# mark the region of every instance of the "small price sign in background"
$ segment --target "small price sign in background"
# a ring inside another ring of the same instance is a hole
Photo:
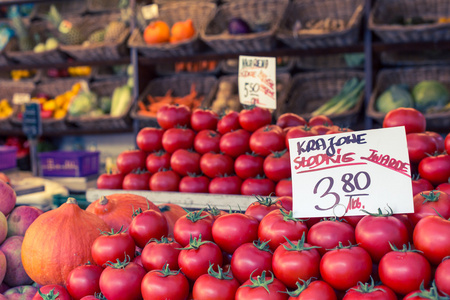
[[[298,218],[366,215],[361,210],[376,213],[378,208],[384,208],[391,207],[395,213],[410,213],[414,212],[410,167],[404,127],[387,128],[352,132],[293,139],[289,139],[293,193],[293,215]]]
[[[270,109],[276,109],[277,100],[276,93],[276,61],[275,57],[239,56],[239,65],[238,82],[240,103],[247,105],[254,105]]]

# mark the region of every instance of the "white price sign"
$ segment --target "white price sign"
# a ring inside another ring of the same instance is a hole
[[[31,97],[30,94],[26,93],[16,93],[12,95],[14,96],[13,97],[12,101],[14,105],[21,105],[27,103],[28,103],[31,101]]]
[[[142,14],[144,18],[144,19],[149,20],[155,19],[159,17],[159,12],[158,5],[156,4],[152,4],[144,6],[141,9]]]
[[[254,105],[270,109],[276,109],[277,100],[276,91],[276,61],[275,57],[239,56],[239,67],[238,82],[240,103],[247,105]]]
[[[405,132],[404,127],[387,128],[343,133],[300,138],[289,139],[290,156],[293,191],[293,215],[298,218],[366,215],[361,210],[376,213],[378,208],[391,207],[394,213],[410,213],[414,211],[409,159]]]

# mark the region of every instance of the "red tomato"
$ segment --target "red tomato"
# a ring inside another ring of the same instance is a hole
[[[281,196],[277,198],[277,200],[282,206],[286,211],[291,211],[292,209],[292,205],[293,205],[292,201],[292,197],[290,196]]]
[[[241,186],[241,194],[244,195],[254,195],[269,196],[275,193],[275,183],[271,180],[267,178],[263,177],[256,177],[254,178],[249,178],[245,179]]]
[[[171,271],[167,265],[165,265],[162,270],[153,270],[147,273],[142,280],[141,286],[142,294],[144,300],[164,300],[168,299],[175,300],[183,300],[188,299],[189,291],[189,283],[186,277],[179,271]]]
[[[422,192],[427,191],[433,190],[433,185],[427,180],[418,176],[417,177],[413,176],[412,178],[413,196],[414,196]]]
[[[390,111],[386,115],[383,121],[383,128],[393,127],[400,126],[405,126],[406,134],[417,132],[424,132],[426,127],[426,120],[423,114],[417,110],[413,108],[406,108],[402,107]]]
[[[179,269],[178,262],[178,256],[181,250],[182,246],[177,242],[172,239],[169,239],[163,236],[160,240],[154,239],[150,240],[144,248],[141,255],[142,264],[146,271],[156,270],[160,270],[167,264],[170,270],[175,270]]]
[[[125,176],[122,183],[122,188],[125,190],[149,190],[149,181],[151,176],[149,172],[145,171],[135,170]]]
[[[144,151],[138,150],[129,150],[123,152],[119,154],[116,161],[117,167],[122,174],[127,174],[136,169],[144,169],[147,155]]]
[[[164,151],[160,151],[149,154],[146,159],[146,167],[148,171],[152,174],[156,173],[161,170],[164,169],[169,169],[170,167],[170,159],[171,155],[168,153]]]
[[[225,175],[225,176],[213,178],[210,183],[208,189],[210,194],[241,194],[241,189],[242,181],[239,177],[235,176],[229,176]]]
[[[421,177],[427,179],[432,185],[436,186],[442,183],[447,182],[450,177],[450,155],[446,154],[440,154],[440,155],[425,157],[419,164],[419,173]]]
[[[147,210],[139,212],[132,220],[128,229],[128,233],[133,239],[138,247],[144,248],[147,242],[154,238],[159,239],[164,236],[167,236],[168,232],[168,225],[166,219],[162,213],[152,209]]]
[[[285,139],[285,145],[288,150],[289,150],[289,139],[290,139],[313,136],[314,135],[311,131],[311,128],[306,126],[298,126],[290,128],[286,134]]]
[[[256,276],[261,275],[263,271],[272,271],[272,253],[269,248],[266,242],[261,242],[260,240],[256,240],[251,243],[247,243],[243,244],[236,249],[233,254],[231,260],[231,271],[235,277],[241,284],[249,279],[251,275]]]
[[[250,149],[254,152],[262,156],[267,156],[273,152],[277,151],[281,151],[285,149],[285,135],[283,131],[279,126],[275,125],[267,125],[260,128],[253,133],[250,138],[249,143]]]
[[[302,117],[293,113],[283,113],[277,120],[276,125],[284,129],[284,128],[307,125],[307,124],[306,120]]]
[[[267,276],[265,270],[263,273],[255,278],[252,277],[242,284],[238,289],[235,296],[235,300],[246,300],[250,299],[267,300],[287,300],[289,296],[286,292],[286,288],[285,285],[271,274],[271,277]]]
[[[149,182],[150,190],[157,191],[178,191],[180,179],[180,176],[175,172],[171,170],[162,170],[152,175]]]
[[[431,191],[425,191],[414,196],[414,213],[408,215],[410,219],[414,225],[418,223],[420,219],[430,215],[437,215],[438,213],[446,219],[450,218],[450,197],[447,193],[440,191],[433,190]]]
[[[150,127],[145,127],[140,130],[136,137],[136,143],[139,149],[146,152],[153,152],[162,150],[162,137],[165,129]]]
[[[242,128],[248,131],[253,132],[262,127],[271,124],[272,119],[272,115],[268,109],[255,106],[251,106],[250,108],[241,110],[239,114],[239,123]]]
[[[197,133],[194,140],[194,147],[195,151],[201,154],[204,154],[209,152],[213,152],[218,153],[220,150],[219,144],[220,145],[221,134],[213,130],[210,130],[206,129],[208,130],[203,130]]]
[[[450,153],[450,133],[448,134],[447,135],[444,141],[445,145],[445,149],[447,153]]]
[[[101,274],[104,269],[100,266],[96,265],[86,264],[77,267],[70,272],[67,278],[66,282],[66,286],[67,290],[74,300],[78,300],[88,295],[93,295],[96,293],[100,293],[99,280]]]
[[[131,259],[133,259],[135,255],[135,249],[136,245],[132,237],[127,233],[119,231],[117,233],[113,230],[110,232],[101,232],[101,235],[95,239],[91,247],[91,253],[94,261],[97,265],[101,266],[106,267],[106,263],[111,262],[115,262],[118,260],[123,261],[127,256]]]
[[[319,115],[311,118],[308,122],[308,126],[312,127],[313,126],[319,125],[332,126],[333,124],[332,120],[328,117],[324,115]]]
[[[286,237],[286,242],[277,247],[273,255],[272,265],[275,276],[289,288],[294,289],[298,280],[302,280],[306,281],[312,278],[319,278],[320,275],[319,270],[321,257],[315,246],[305,243],[305,234],[303,234],[301,239],[297,241],[291,241]]]
[[[288,196],[292,198],[293,193],[292,190],[292,181],[291,177],[280,180],[275,187],[275,195],[279,197]],[[291,210],[292,208],[292,200],[290,208],[286,208],[287,210]]]
[[[228,271],[226,272],[219,266],[215,266],[211,264],[208,269],[208,273],[200,276],[195,282],[193,286],[193,299],[200,300],[234,300],[235,295],[236,291],[239,287],[239,282],[234,278],[232,273]],[[217,273],[213,268],[213,266],[219,269]]]
[[[98,177],[97,182],[97,188],[100,189],[122,189],[123,174],[119,173],[114,173],[116,174],[102,174]]]
[[[449,195],[450,195],[450,180],[449,178],[449,182],[445,183],[442,183],[436,187],[436,190],[445,192],[446,193]]]
[[[218,177],[216,176],[228,174],[229,175],[233,173],[234,169],[234,163],[233,158],[227,155],[218,153],[207,153],[201,156],[200,163],[200,167],[202,172],[207,176],[211,178]]]
[[[278,210],[283,207],[282,206],[278,201],[273,201],[272,197],[265,197],[255,196],[257,200],[249,205],[246,210],[244,214],[252,216],[255,218],[260,222],[263,218],[265,216],[269,213],[274,210]]]
[[[450,296],[450,257],[448,257],[442,261],[438,266],[435,273],[435,281],[437,289],[442,293],[444,293]]]
[[[162,144],[165,151],[169,153],[174,153],[178,149],[189,149],[193,148],[194,141],[195,137],[195,134],[193,130],[188,128],[170,128],[164,132],[162,139]]]
[[[436,143],[438,153],[439,152],[444,152],[445,150],[445,141],[443,137],[439,134],[435,132],[429,131],[425,131],[425,133],[433,137]]]
[[[441,296],[434,282],[433,282],[432,286],[428,289],[426,289],[421,286],[419,290],[413,291],[407,294],[403,299],[404,300],[408,300],[437,299],[449,299],[448,295],[445,296],[447,297],[441,297]]]
[[[236,158],[234,164],[234,168],[237,176],[242,179],[245,180],[245,179],[264,175],[263,165],[264,161],[264,158],[254,153],[246,153],[248,154],[243,154]]]
[[[355,228],[359,222],[364,216],[345,216],[340,219],[347,221],[346,222],[351,225]]]
[[[275,251],[280,244],[282,244],[286,241],[285,237],[291,240],[297,240],[301,238],[303,234],[308,232],[308,229],[306,225],[303,220],[294,218],[292,211],[286,211],[283,209],[278,209],[280,210],[275,210],[267,214],[261,221],[258,230],[258,237],[262,240],[269,241],[270,250]]]
[[[357,223],[355,230],[355,235],[356,241],[360,247],[364,248],[370,255],[373,262],[377,263],[387,253],[391,251],[390,243],[400,248],[403,244],[407,244],[409,240],[409,234],[406,225],[392,214],[392,210],[386,214],[382,213],[380,208],[377,214],[371,214],[364,217]]]
[[[331,287],[330,285],[325,282],[320,280],[314,281],[309,280],[303,283],[297,282],[297,289],[288,293],[290,296],[288,300],[307,300],[312,299],[331,300],[335,300],[337,299],[335,291]]]
[[[434,265],[438,265],[445,257],[450,256],[450,221],[439,216],[426,216],[417,223],[414,229],[413,238],[414,245],[418,250],[422,251],[424,256]]]
[[[334,288],[338,290],[346,290],[354,286],[359,282],[366,282],[370,277],[372,270],[372,261],[368,252],[361,247],[355,245],[343,246],[340,241],[338,247],[324,254],[320,262],[320,273],[323,279]]]
[[[307,238],[308,243],[313,245],[323,247],[318,249],[319,253],[323,256],[328,249],[332,249],[338,246],[339,242],[341,242],[346,246],[350,244],[355,244],[355,230],[350,224],[340,221],[333,219],[321,221],[311,226],[308,233]],[[352,286],[356,285],[356,281]]]
[[[146,273],[145,269],[141,266],[126,259],[125,261],[112,264],[104,269],[100,277],[99,283],[102,294],[109,300],[137,300],[142,299],[141,290],[141,282]]]
[[[33,300],[51,299],[58,300],[70,300],[72,299],[70,295],[66,289],[63,286],[59,285],[55,285],[51,284],[53,285],[43,285],[32,299]],[[44,297],[41,296],[44,295]]]
[[[403,250],[395,250],[387,253],[381,260],[379,264],[378,271],[382,283],[390,288],[395,292],[404,295],[419,288],[422,283],[427,287],[431,277],[431,268],[429,262],[420,254],[416,252],[413,252],[404,245]]]
[[[409,158],[412,163],[418,163],[424,158],[432,154],[437,150],[437,146],[434,137],[425,133],[410,133],[406,135]]]
[[[216,130],[218,121],[218,117],[217,113],[209,109],[205,109],[199,108],[193,111],[191,115],[191,121],[190,119],[191,128],[198,132],[202,130],[208,129],[211,130]]]
[[[182,178],[179,184],[179,191],[181,192],[192,193],[208,193],[210,181],[206,176],[193,174],[189,174],[189,175]]]
[[[344,296],[343,300],[397,300],[397,296],[391,289],[386,286],[382,285],[375,285],[372,279],[371,284],[358,282],[358,285],[348,290]]]
[[[212,229],[213,238],[215,243],[224,251],[231,254],[241,245],[258,239],[258,228],[259,222],[253,217],[240,213],[232,213],[221,216],[215,220]]]
[[[313,135],[325,135],[329,130],[330,132],[330,127],[326,125],[314,125],[316,126],[312,126],[310,130]]]
[[[240,129],[226,133],[221,137],[220,142],[220,151],[227,155],[231,156],[231,157],[235,158],[243,154],[244,154],[250,150],[249,144],[250,136],[251,135],[248,131]]]
[[[204,274],[208,274],[208,269],[211,264],[222,266],[223,260],[221,249],[214,242],[208,241],[202,241],[202,237],[196,238],[195,237],[190,240],[189,244],[182,249],[178,257],[178,263],[183,272],[187,278],[191,280],[195,280]]]
[[[221,216],[224,215],[229,214],[229,212],[223,210],[219,210],[218,208],[214,206],[215,207],[210,207],[206,210],[213,216],[214,220],[215,220]]]
[[[181,217],[175,222],[174,227],[174,237],[177,242],[184,247],[189,244],[191,238],[198,238],[201,236],[204,241],[213,241],[212,232],[212,227],[214,219],[210,214],[202,209],[198,211],[192,211]]]
[[[333,126],[329,126],[329,130],[324,134],[336,134],[341,133],[352,132],[354,131],[348,128],[342,128],[336,125],[331,125]]]
[[[191,113],[190,108],[185,105],[165,105],[158,110],[156,118],[159,125],[164,129],[168,129],[173,128],[177,126],[189,126],[191,117]]]
[[[189,150],[183,149],[177,149],[172,155],[170,161],[170,165],[173,171],[177,172],[181,176],[186,176],[189,174],[196,174],[200,173],[200,154]]]
[[[291,171],[289,151],[288,153],[286,149],[280,152],[274,152],[267,156],[264,161],[263,167],[265,175],[270,179],[277,182],[283,179],[290,178],[291,176]]]
[[[239,113],[235,111],[230,111],[218,121],[217,127],[217,131],[222,134],[224,134],[231,131],[240,129],[241,127],[239,121]]]

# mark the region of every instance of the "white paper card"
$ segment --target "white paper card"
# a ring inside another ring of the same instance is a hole
[[[361,209],[376,213],[378,208],[392,208],[394,213],[410,213],[414,212],[410,167],[405,131],[403,127],[397,127],[351,132],[293,139],[289,139],[290,156],[293,191],[293,215],[298,218],[366,215]]]
[[[14,105],[19,105],[23,104],[28,103],[31,101],[31,97],[30,94],[26,93],[15,93],[13,96],[13,97],[12,101]]]
[[[152,4],[144,6],[141,9],[142,14],[144,18],[144,19],[149,20],[155,19],[159,17],[159,13],[158,6],[157,4]]]
[[[275,57],[239,56],[239,67],[238,82],[240,103],[247,105],[255,104],[257,106],[272,109],[276,109],[277,100],[276,89],[276,61]]]

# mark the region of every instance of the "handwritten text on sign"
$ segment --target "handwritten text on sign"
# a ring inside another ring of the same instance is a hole
[[[396,127],[380,129],[351,132],[293,139],[289,139],[293,193],[293,208],[294,216],[300,218],[366,215],[361,209],[376,213],[377,209],[391,207],[395,213],[410,213],[414,211],[409,160],[404,127]]]
[[[275,57],[239,56],[239,70],[238,81],[240,102],[245,105],[255,104],[256,106],[263,107],[270,109],[276,109],[276,61]]]

